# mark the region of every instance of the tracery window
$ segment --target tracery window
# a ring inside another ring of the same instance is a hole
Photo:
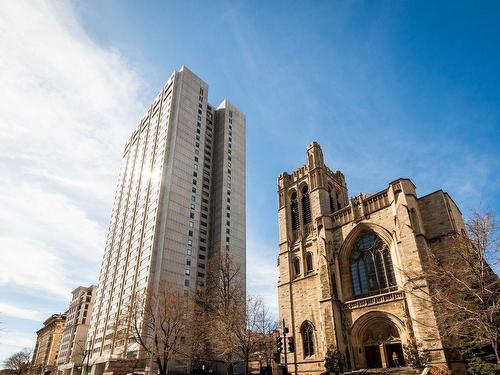
[[[364,234],[355,244],[351,253],[350,260],[351,273],[353,282],[354,296],[357,297],[382,293],[387,291],[396,284],[392,261],[389,250],[384,241],[373,232],[369,232]]]
[[[302,190],[302,213],[303,221],[304,225],[311,223],[311,215],[310,200],[307,186],[305,186]]]
[[[298,202],[297,198],[297,194],[294,192],[291,196],[291,210],[292,226],[292,230],[298,230],[300,225],[299,221]]]
[[[312,255],[309,251],[306,256],[306,272],[308,273],[313,271],[313,260]]]
[[[310,356],[314,355],[314,330],[310,322],[304,322],[302,326],[301,333],[303,344],[303,353],[304,357]]]

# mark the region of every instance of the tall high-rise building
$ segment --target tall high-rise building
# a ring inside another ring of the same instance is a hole
[[[204,286],[209,256],[227,250],[241,270],[243,283],[245,272],[245,115],[225,99],[217,108],[208,103],[208,85],[184,66],[173,73],[142,119],[125,146],[101,269],[94,308],[87,340],[87,347],[91,352],[92,375],[100,375],[104,370],[112,372],[115,360],[137,357],[138,344],[117,333],[119,320],[127,311],[131,300],[137,293],[148,295],[166,283],[175,284],[187,295]]]

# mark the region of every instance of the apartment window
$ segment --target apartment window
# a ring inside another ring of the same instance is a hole
[[[195,142],[195,147],[199,148],[200,145],[199,142]]]
[[[196,200],[196,196],[193,195],[191,198],[191,199],[194,203]]]
[[[227,197],[227,203],[230,203],[231,201],[229,197]]]
[[[190,218],[193,219],[194,219],[195,215],[194,212],[190,212]]]
[[[187,242],[188,246],[192,246],[192,240],[190,239],[189,238]]]
[[[192,254],[192,250],[190,249],[188,249],[186,253],[187,253],[188,256],[191,256]]]
[[[226,214],[227,218],[230,218],[230,213],[229,212]]]
[[[195,179],[192,180],[193,185],[196,185],[197,184],[197,180]]]
[[[230,210],[230,206],[228,204],[227,206],[227,210],[229,211]]]
[[[195,205],[193,202],[191,205],[191,209],[195,209]]]
[[[228,219],[226,222],[227,227],[228,226],[230,226],[230,222]]]
[[[197,149],[195,149],[195,154],[198,155],[199,155],[199,150]],[[195,161],[197,161],[197,158],[195,158]]]
[[[199,256],[199,259],[204,260],[205,260],[206,256],[202,254],[199,254],[198,258]]]
[[[230,135],[228,138],[229,142],[232,142],[232,139]]]
[[[195,170],[193,173],[194,178],[195,177],[197,177],[197,173]],[[196,183],[196,180],[193,179],[193,183],[197,184]]]
[[[192,221],[190,221],[189,224],[190,227],[194,227],[194,222]]]
[[[192,187],[192,193],[196,193],[196,188],[194,187]]]
[[[185,275],[189,276],[190,274],[190,270],[189,269],[185,269]]]
[[[199,158],[196,156],[195,155],[194,161],[197,162],[199,161]],[[199,167],[195,164],[196,165],[195,169],[196,169]]]
[[[229,125],[229,130],[232,130],[232,125]]]
[[[228,228],[226,228],[226,234],[230,234],[230,229]]]
[[[187,266],[191,266],[191,259],[186,259],[186,264]]]
[[[231,161],[232,159],[230,155],[228,155],[228,160]]]
[[[205,276],[204,273],[198,272],[197,276],[198,274],[198,278],[199,277],[203,278]]]
[[[201,127],[201,123],[199,122],[197,122],[197,127]]]
[[[230,240],[230,239],[227,235],[226,238],[226,242],[228,242],[229,244]]]
[[[229,169],[227,170],[228,174],[231,174],[231,169]]]
[[[201,263],[199,263],[198,266],[199,268],[204,269],[205,269],[205,264]]]
[[[198,128],[197,127],[196,132],[197,134],[201,134],[201,130]]]
[[[186,287],[189,287],[190,283],[190,280],[189,279],[185,279],[184,284]]]
[[[200,141],[200,135],[196,135],[196,140],[199,141]]]

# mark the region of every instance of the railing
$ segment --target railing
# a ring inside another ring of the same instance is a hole
[[[350,310],[364,307],[371,306],[394,301],[404,299],[405,295],[404,291],[398,290],[390,292],[363,298],[351,301],[344,303],[344,309]]]

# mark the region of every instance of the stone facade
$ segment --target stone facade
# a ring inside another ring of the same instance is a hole
[[[334,345],[342,354],[348,367],[352,369],[391,367],[404,364],[402,345],[415,342],[428,352],[433,363],[458,374],[464,371],[463,363],[453,361],[441,337],[434,310],[425,295],[429,290],[425,276],[424,253],[435,246],[445,246],[453,234],[462,232],[464,225],[460,211],[448,194],[440,190],[424,197],[417,198],[415,185],[408,179],[399,179],[391,182],[387,188],[375,194],[360,194],[349,200],[344,175],[338,171],[331,171],[324,163],[320,146],[314,141],[307,148],[307,163],[291,174],[283,173],[278,177],[279,257],[279,279],[278,288],[280,321],[284,319],[296,344],[296,351],[288,354],[289,371],[298,374],[322,373],[326,350]]]
[[[96,285],[92,285],[88,287],[80,286],[73,290],[72,295],[72,299],[69,306],[59,349],[57,361],[58,371],[64,375],[69,375],[80,374],[81,370],[84,365],[84,361],[88,358],[88,352],[85,352],[85,343],[86,339],[95,296]]]
[[[54,314],[46,320],[43,327],[37,331],[37,339],[33,355],[32,364],[30,370],[30,375],[47,375],[56,371],[56,361],[58,354],[59,346],[61,339],[66,316],[65,314]]]

